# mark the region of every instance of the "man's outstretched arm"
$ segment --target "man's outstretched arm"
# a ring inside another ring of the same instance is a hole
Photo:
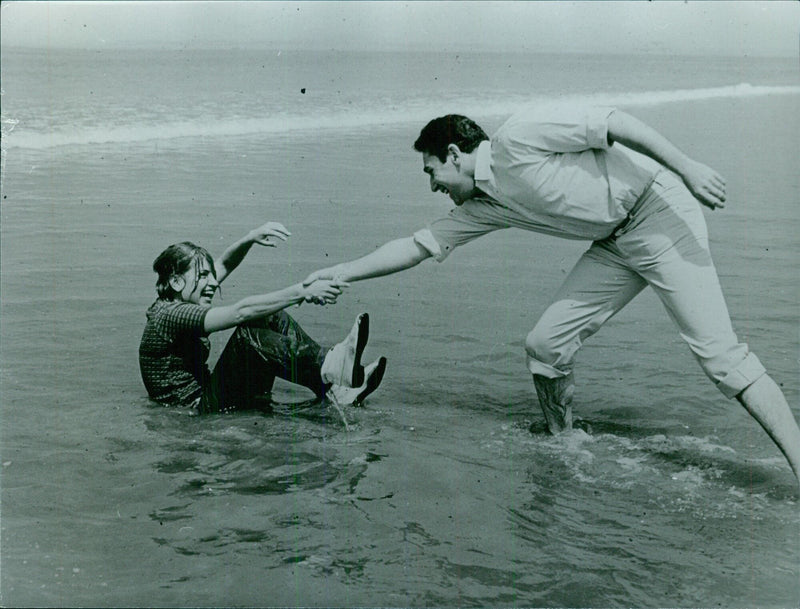
[[[339,280],[349,282],[383,276],[402,271],[415,266],[431,256],[430,252],[416,242],[413,237],[406,237],[388,242],[373,252],[355,260],[316,271],[308,276],[302,284],[307,285],[318,279]]]
[[[704,205],[712,209],[723,207],[726,199],[725,180],[715,171],[709,167],[690,158],[655,130],[628,114],[616,109],[608,118],[608,138],[610,144],[617,142],[633,150],[643,154],[657,161],[680,176],[692,194]]]

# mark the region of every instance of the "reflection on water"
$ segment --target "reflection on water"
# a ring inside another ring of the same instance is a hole
[[[744,464],[735,450],[712,437],[701,438],[600,420],[583,421],[586,427],[558,437],[528,432],[527,420],[505,423],[463,412],[470,423],[459,433],[443,417],[414,415],[419,422],[415,427],[386,419],[386,410],[349,407],[345,412],[357,425],[347,432],[335,412],[321,404],[277,404],[273,412],[194,417],[165,409],[149,409],[144,420],[152,444],[150,468],[167,482],[159,503],[146,514],[157,527],[150,541],[180,557],[219,561],[251,556],[253,573],[274,582],[300,577],[312,585],[358,585],[359,598],[392,590],[408,603],[477,605],[528,603],[574,607],[601,599],[609,605],[663,603],[674,597],[673,582],[683,581],[683,600],[701,598],[708,583],[701,574],[718,568],[721,552],[733,570],[732,552],[752,548],[753,539],[737,541],[729,538],[742,517],[761,529],[764,544],[799,523],[790,486],[776,484],[781,474],[778,460]],[[734,585],[732,576],[720,576],[715,593],[731,600],[744,583]],[[775,567],[791,573],[796,555],[788,554]],[[139,443],[119,444],[114,451],[123,460],[126,449],[141,451]],[[638,581],[656,571],[660,580],[644,588]],[[196,576],[171,583],[197,585]],[[770,512],[768,523],[757,514]]]

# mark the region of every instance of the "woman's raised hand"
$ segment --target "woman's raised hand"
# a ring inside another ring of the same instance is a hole
[[[253,243],[268,247],[276,247],[277,243],[270,238],[278,239],[285,242],[291,234],[281,223],[275,222],[268,222],[251,231],[247,237]]]

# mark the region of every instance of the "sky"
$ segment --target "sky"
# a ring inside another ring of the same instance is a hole
[[[2,2],[0,34],[3,47],[24,46],[56,48],[262,48],[358,50],[596,52],[741,55],[760,56],[797,56],[800,45],[800,3],[796,0],[746,2],[742,1],[551,1],[481,2],[451,1],[375,2],[319,0],[310,2],[250,1],[199,2],[181,1],[104,2],[40,1],[15,0]]]

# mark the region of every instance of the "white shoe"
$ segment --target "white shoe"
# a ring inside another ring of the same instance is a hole
[[[358,387],[364,383],[364,369],[361,363],[361,358],[368,339],[369,329],[369,317],[367,313],[362,313],[357,319],[351,331],[344,341],[337,344],[327,353],[321,368],[321,377],[325,383],[335,385],[342,385],[346,387]]]
[[[366,397],[376,390],[381,382],[385,372],[387,361],[386,357],[381,357],[364,368],[366,380],[360,387],[347,387],[340,385],[332,385],[326,394],[326,398],[338,405],[360,405]]]

